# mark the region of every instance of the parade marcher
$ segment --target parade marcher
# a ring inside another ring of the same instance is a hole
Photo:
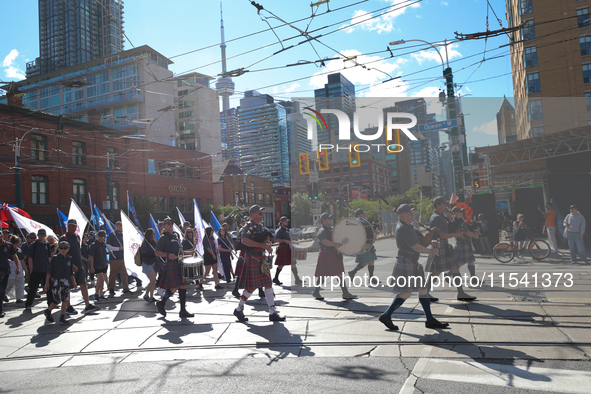
[[[546,206],[546,211],[543,210],[541,206],[538,209],[545,219],[545,227],[547,231],[549,241],[552,249],[550,253],[558,253],[558,245],[556,237],[556,220],[557,214],[550,202],[547,202],[545,206]]]
[[[30,232],[26,237],[26,242],[22,245],[21,250],[24,258],[22,262],[25,267],[25,280],[27,284],[28,282],[30,273],[28,269],[28,252],[31,245],[35,242],[37,235],[35,232]]]
[[[149,279],[149,283],[146,289],[146,291],[143,297],[146,302],[156,302],[154,295],[155,285],[157,272],[155,268],[157,265],[158,258],[155,254],[157,243],[155,240],[155,230],[149,227],[145,232],[143,241],[139,251],[142,264],[142,272],[147,275]]]
[[[69,250],[68,254],[71,258],[72,263],[76,267],[74,273],[76,281],[80,288],[85,304],[84,314],[97,310],[98,308],[94,305],[90,303],[89,298],[88,289],[86,281],[86,271],[82,263],[81,244],[80,237],[76,234],[77,222],[74,218],[67,221],[67,233],[60,238],[60,242],[64,241],[68,242]],[[78,313],[70,304],[66,312],[69,315],[74,315]]]
[[[2,232],[2,238],[5,242],[9,242],[9,241],[11,234],[9,230],[7,229],[3,229]]]
[[[50,247],[46,239],[46,230],[42,228],[38,230],[37,239],[29,248],[28,253],[29,272],[31,272],[29,282],[29,290],[25,306],[26,310],[31,310],[36,293],[40,285],[44,285],[46,274],[48,269],[51,256],[51,252]],[[52,296],[51,292],[46,292],[48,305],[52,302]]]
[[[3,306],[5,294],[10,273],[10,267],[9,260],[16,262],[16,273],[19,274],[20,272],[20,262],[17,255],[16,251],[12,244],[4,240],[3,236],[0,240],[0,318],[2,318],[6,315],[3,311]],[[35,294],[33,293],[33,299]]]
[[[576,265],[577,261],[576,258],[578,253],[582,263],[588,264],[584,240],[584,236],[586,228],[586,222],[583,216],[578,210],[577,205],[571,205],[569,209],[570,213],[564,218],[564,224],[567,228],[568,234],[568,242],[570,253],[571,263]]]
[[[485,217],[481,212],[478,216],[478,222],[480,226],[480,242],[483,255],[492,255],[492,249],[489,238],[490,230],[488,221]]]
[[[85,279],[85,282],[92,279],[93,275],[90,272],[89,248],[89,233],[85,233],[83,236],[81,247],[80,249],[81,253],[82,264],[86,272],[87,276]],[[91,285],[93,285],[92,283],[91,281]]]
[[[57,254],[58,252],[58,242],[54,236],[52,235],[48,235],[46,239],[49,246],[49,248],[51,256],[53,256]]]
[[[292,274],[294,275],[294,280],[296,285],[301,285],[302,282],[298,274],[297,261],[292,258],[292,253],[291,246],[292,242],[288,227],[289,223],[289,219],[285,216],[282,216],[279,221],[279,226],[276,231],[275,238],[279,245],[276,251],[276,255],[275,264],[277,267],[273,283],[279,285],[283,284],[279,280],[279,275],[284,265],[290,265]]]
[[[451,210],[454,217],[450,225],[450,232],[454,233],[459,232],[463,233],[462,237],[456,237],[456,245],[454,249],[454,257],[456,265],[458,268],[465,264],[468,264],[468,269],[470,273],[471,277],[475,277],[475,258],[472,249],[471,242],[471,238],[478,238],[478,235],[469,230],[467,224],[464,220],[464,210],[457,206],[456,206]]]
[[[314,277],[319,278],[312,296],[318,300],[323,300],[320,291],[322,278],[337,276],[343,280],[344,267],[343,262],[343,257],[336,248],[343,245],[339,243],[332,242],[332,234],[333,228],[331,228],[333,216],[327,213],[323,213],[320,218],[322,226],[317,235],[318,240],[320,244],[320,250]],[[350,293],[344,283],[340,283],[342,291],[342,299],[355,299],[359,297]]]
[[[193,256],[196,254],[195,239],[195,231],[191,228],[189,227],[184,230],[184,238],[181,244],[183,251],[183,255],[186,256]]]
[[[124,261],[124,255],[122,226],[122,222],[118,221],[116,224],[116,228],[114,233],[112,233],[108,236],[106,244],[108,249],[113,252],[114,258],[109,259],[109,283],[108,281],[109,294],[111,297],[115,296],[115,283],[117,274],[120,274],[121,282],[124,294],[131,293],[128,284],[128,276]]]
[[[216,290],[224,288],[219,283],[219,276],[217,270],[217,251],[216,244],[213,238],[213,228],[208,226],[205,230],[205,235],[203,239],[204,259],[205,272],[203,277],[199,280],[199,289],[203,291],[203,282],[210,272],[212,273],[214,280]]]
[[[233,312],[240,322],[244,322],[248,320],[244,315],[244,304],[256,288],[264,287],[265,296],[269,309],[269,321],[285,321],[285,317],[280,316],[275,309],[274,299],[274,295],[270,273],[262,271],[261,265],[264,264],[265,252],[272,253],[272,248],[268,241],[259,239],[265,231],[262,225],[264,207],[263,209],[258,205],[254,205],[249,208],[250,220],[241,230],[240,235],[241,242],[245,250],[243,267],[239,275],[238,283],[238,287],[244,290],[240,298],[239,304]]]
[[[396,243],[398,249],[398,253],[392,275],[394,282],[392,287],[393,291],[398,293],[386,311],[379,317],[379,321],[383,323],[389,330],[398,330],[397,326],[393,324],[391,317],[394,311],[400,307],[412,294],[413,291],[418,291],[420,304],[423,308],[426,318],[425,326],[428,328],[447,328],[449,324],[440,322],[434,318],[431,312],[430,301],[427,286],[423,271],[418,262],[421,253],[437,256],[440,250],[436,248],[428,249],[420,244],[416,233],[411,225],[413,218],[412,208],[407,204],[403,204],[398,207],[397,211],[399,218],[395,233]]]
[[[352,281],[357,272],[366,266],[367,266],[369,273],[371,279],[374,275],[374,263],[377,258],[374,245],[367,252],[357,255],[355,262],[359,264],[351,271],[347,272]],[[358,208],[355,213],[357,219],[366,220],[365,213],[362,208]]]
[[[68,253],[70,246],[67,241],[60,241],[58,245],[59,253],[52,258],[47,270],[44,291],[47,292],[52,291],[53,301],[44,312],[44,314],[48,322],[54,322],[51,312],[61,302],[61,314],[59,322],[63,325],[71,324],[65,320],[65,316],[67,309],[70,305],[70,290],[77,288],[74,272],[74,264],[71,257]]]
[[[447,272],[451,270],[453,277],[460,277],[460,271],[455,262],[453,248],[449,243],[448,239],[455,237],[462,237],[463,233],[459,231],[455,233],[451,233],[449,226],[449,221],[444,214],[447,209],[448,203],[443,196],[438,196],[433,200],[434,210],[429,223],[432,228],[436,228],[438,232],[433,239],[439,238],[439,252],[437,256],[429,256],[425,269],[425,271],[430,273],[430,278],[439,275],[443,272]],[[457,300],[462,301],[473,301],[477,297],[471,296],[464,292],[462,285],[456,286],[457,290]],[[431,302],[437,302],[438,298],[430,296]]]
[[[10,260],[10,273],[5,293],[7,295],[14,287],[16,303],[24,303],[24,293],[25,283],[24,270],[25,272],[24,257],[21,248],[21,241],[19,237],[15,235],[10,237],[10,242],[13,246],[16,252],[19,261]],[[5,296],[3,301],[7,302],[6,296]]]
[[[223,269],[224,273],[224,280],[228,283],[232,282],[232,278],[233,274],[231,258],[232,258],[233,247],[232,242],[227,232],[227,226],[222,225],[218,232],[217,246],[222,264]]]
[[[183,282],[181,265],[178,259],[181,249],[181,244],[173,229],[174,222],[170,217],[164,218],[164,231],[158,240],[155,255],[159,257],[165,258],[165,264],[162,271],[160,280],[159,287],[166,290],[161,300],[156,302],[158,312],[165,317],[166,313],[165,305],[167,301],[174,293],[178,288],[181,309],[178,316],[182,318],[192,317],[195,315],[186,311],[187,287]]]
[[[235,275],[237,279],[236,279],[234,288],[231,294],[236,298],[240,299],[240,293],[238,288],[239,282],[239,277],[242,270],[244,261],[245,253],[245,248],[243,248],[241,243],[240,238],[238,238],[236,247],[239,252],[239,256],[236,265]],[[245,227],[250,218],[247,216],[243,216],[238,231],[240,234],[241,229]],[[259,290],[259,296],[261,295],[260,293],[262,289],[261,287]],[[264,290],[262,296],[264,297]]]
[[[97,301],[106,299],[103,293],[103,289],[107,279],[106,274],[108,268],[107,255],[107,246],[105,243],[106,231],[101,230],[96,233],[96,239],[89,248],[90,264],[90,272],[96,275],[97,279],[96,282],[94,300]]]

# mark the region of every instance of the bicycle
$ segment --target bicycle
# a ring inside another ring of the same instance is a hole
[[[505,242],[501,242],[494,246],[493,253],[495,259],[502,263],[508,263],[515,259],[519,254],[523,255],[524,251],[527,250],[532,258],[539,261],[544,259],[550,255],[551,249],[549,244],[543,240],[536,240],[532,235],[531,231],[527,231],[528,239],[524,244],[523,248],[519,249],[512,243]]]

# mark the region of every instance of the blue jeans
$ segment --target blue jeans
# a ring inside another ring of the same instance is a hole
[[[585,249],[584,240],[580,238],[580,232],[572,232],[568,231],[568,245],[569,245],[571,261],[576,261],[577,252],[580,257],[582,262],[586,263],[587,261],[586,251]]]

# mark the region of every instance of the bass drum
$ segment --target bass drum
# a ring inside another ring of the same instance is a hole
[[[374,232],[370,223],[364,219],[350,218],[342,218],[335,226],[333,230],[333,242],[344,244],[336,249],[342,254],[349,256],[355,256],[369,251],[374,242]]]

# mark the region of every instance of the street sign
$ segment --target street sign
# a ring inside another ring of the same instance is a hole
[[[418,126],[418,131],[421,132],[431,131],[445,129],[458,126],[458,122],[457,119],[450,119],[452,120],[448,120],[439,122],[435,122]]]
[[[311,183],[320,181],[319,180],[319,176],[318,172],[314,171],[315,172],[310,172],[309,177],[309,179]]]

